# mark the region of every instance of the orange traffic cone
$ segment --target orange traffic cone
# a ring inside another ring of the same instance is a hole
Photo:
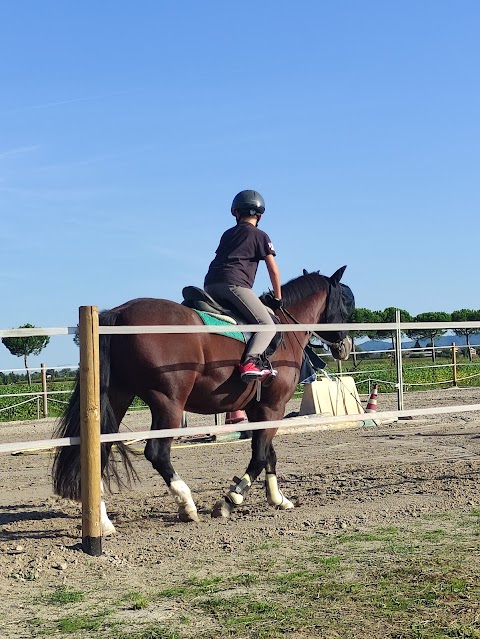
[[[236,410],[238,411],[228,412],[226,414],[226,418],[225,423],[228,424],[234,424],[248,421],[245,411],[241,410]]]
[[[378,385],[374,384],[365,412],[376,412],[377,408],[378,390]]]

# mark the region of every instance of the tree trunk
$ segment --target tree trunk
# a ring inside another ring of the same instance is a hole
[[[472,356],[470,348],[470,341],[469,339],[470,335],[467,331],[466,336],[466,341],[467,351],[470,362],[472,361]]]
[[[27,372],[27,379],[29,387],[31,387],[31,377],[30,372],[28,366],[27,355],[24,355],[24,365]]]

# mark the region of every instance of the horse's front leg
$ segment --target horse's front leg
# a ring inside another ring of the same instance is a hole
[[[266,493],[268,504],[282,510],[286,510],[294,508],[294,504],[284,496],[278,486],[278,482],[276,472],[276,467],[277,457],[272,443],[271,442],[267,455],[267,459],[265,468],[266,480]]]
[[[293,504],[285,498],[278,488],[276,473],[276,456],[272,441],[277,429],[252,431],[252,457],[244,475],[240,478],[235,477],[225,497],[217,502],[212,512],[212,517],[221,518],[228,518],[235,507],[242,504],[252,484],[264,469],[266,470],[266,486],[268,503],[282,509],[293,508]]]
[[[178,506],[178,512],[180,520],[186,522],[199,521],[197,510],[189,487],[175,471],[171,463],[170,454],[172,438],[163,438],[161,439],[152,439],[147,442],[144,453],[146,458],[163,478],[170,492]]]

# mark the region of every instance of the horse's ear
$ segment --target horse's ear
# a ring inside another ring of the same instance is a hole
[[[308,275],[308,271],[305,269],[303,269],[303,274],[304,276]]]
[[[329,279],[334,283],[339,283],[347,266],[345,265],[337,270]]]

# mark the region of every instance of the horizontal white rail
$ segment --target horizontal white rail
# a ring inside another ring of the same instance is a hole
[[[51,327],[43,328],[36,327],[32,328],[1,329],[0,330],[0,338],[9,337],[47,336],[66,335],[73,334],[71,335],[77,334],[77,327]]]
[[[161,438],[171,438],[190,437],[208,434],[225,433],[250,430],[258,430],[278,428],[287,429],[300,426],[317,426],[353,422],[362,422],[396,418],[479,411],[480,404],[428,408],[424,409],[408,409],[400,411],[388,411],[339,416],[328,416],[310,415],[279,420],[262,422],[246,422],[229,425],[192,427],[143,431],[137,432],[133,431],[101,435],[100,439],[102,443],[121,441],[142,440]],[[0,444],[0,453],[21,452],[27,450],[41,450],[80,444],[80,437],[65,438]]]
[[[278,332],[314,331],[318,332],[369,330],[384,330],[393,331],[398,328],[402,331],[410,329],[435,329],[440,328],[445,330],[467,328],[480,328],[480,322],[474,321],[464,322],[435,322],[363,323],[308,324],[288,324],[274,325]],[[125,326],[100,326],[99,330],[100,334],[165,333],[177,334],[194,333],[251,332],[271,332],[272,328],[270,325],[229,325],[220,326],[202,325],[195,326],[191,325]],[[0,338],[7,337],[70,335],[77,334],[77,327],[62,327],[38,328],[0,329]]]
[[[69,390],[47,391],[39,390],[39,391],[20,393],[0,393],[0,399],[4,399],[12,397],[21,397],[25,396],[25,397],[29,396],[31,397],[47,395],[62,394],[71,394],[73,390]]]
[[[44,367],[49,371],[52,370],[60,370],[69,369],[75,371],[79,368],[78,364],[73,365],[69,365],[49,366]],[[25,367],[21,368],[16,368],[0,369],[0,373],[4,373],[6,372],[10,373],[25,372]],[[29,371],[41,371],[43,367],[35,367],[29,366]]]

